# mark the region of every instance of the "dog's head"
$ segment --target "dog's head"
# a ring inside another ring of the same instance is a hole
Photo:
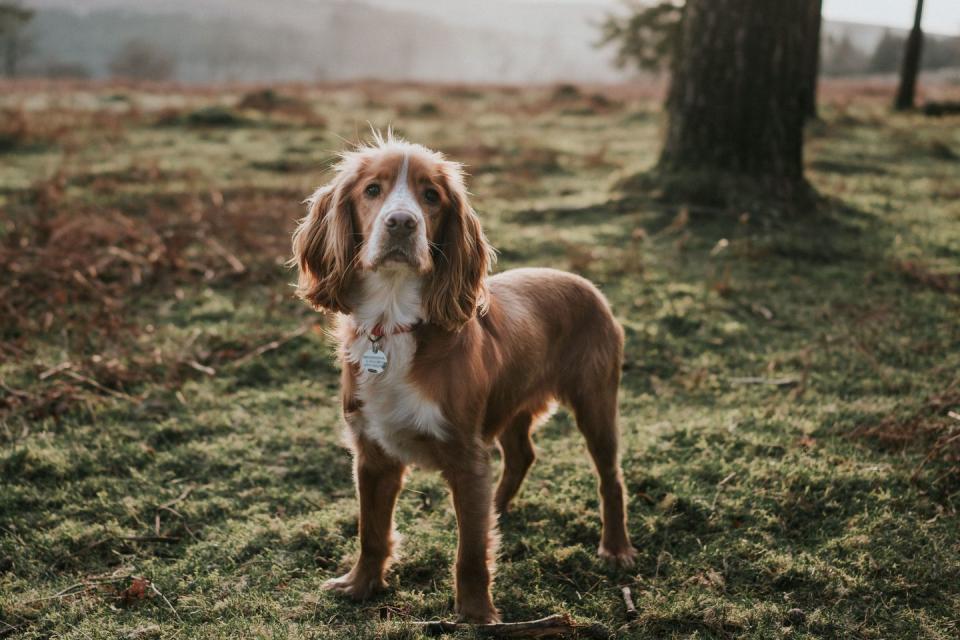
[[[356,289],[358,273],[385,270],[408,270],[423,277],[423,308],[429,322],[455,331],[486,305],[487,293],[484,280],[492,263],[493,252],[481,230],[479,219],[468,202],[461,166],[441,154],[391,136],[376,136],[373,143],[342,154],[333,179],[310,196],[308,213],[293,235],[294,262],[299,266],[298,294],[318,309],[346,313],[351,312],[351,295]]]

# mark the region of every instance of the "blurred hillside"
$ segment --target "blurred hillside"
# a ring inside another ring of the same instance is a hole
[[[436,3],[377,0],[362,2],[286,0],[268,3],[220,0],[155,2],[102,0],[85,3],[83,11],[65,0],[46,0],[27,3],[39,9],[33,25],[35,48],[26,71],[34,75],[68,67],[94,78],[107,77],[111,60],[126,41],[141,40],[176,57],[174,78],[186,82],[234,81],[337,80],[368,78],[462,82],[549,83],[561,80],[607,82],[625,79],[625,74],[611,67],[612,52],[596,50],[593,45],[598,38],[596,24],[606,14],[604,6],[568,3],[527,5],[500,1],[477,3],[455,1]]]
[[[903,47],[908,34],[907,30],[874,25],[824,20],[821,37],[822,71],[828,76],[853,76],[871,74],[895,73],[900,69]],[[955,78],[960,79],[960,37],[926,33],[922,57],[922,68],[927,71],[952,70]]]
[[[236,82],[329,81],[364,79],[489,83],[616,82],[628,79],[634,72],[612,66],[613,51],[594,47],[599,38],[598,25],[608,13],[625,10],[620,3],[538,2],[447,0],[440,2],[428,0],[278,0],[267,3],[249,0],[83,0],[29,0],[25,4],[38,10],[30,28],[31,50],[22,67],[22,74],[103,78],[116,75],[134,42],[145,57],[163,58],[170,78],[187,83]],[[831,76],[894,72],[905,31],[880,27],[827,21],[823,33],[823,71]],[[927,68],[960,68],[960,39],[931,35],[925,51]]]

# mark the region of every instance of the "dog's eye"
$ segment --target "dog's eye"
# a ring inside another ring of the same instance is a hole
[[[381,188],[379,184],[373,183],[365,188],[364,192],[367,197],[371,198],[375,198],[379,196],[381,192]]]
[[[439,202],[440,198],[439,192],[435,189],[429,187],[424,193],[424,197],[426,201],[432,204],[435,204]]]

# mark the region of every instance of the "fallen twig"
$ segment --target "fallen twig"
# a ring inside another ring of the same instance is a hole
[[[63,598],[83,593],[99,585],[107,584],[111,584],[127,580],[132,576],[127,575],[115,577],[103,577],[87,578],[83,582],[72,584],[65,588],[54,594],[21,602],[20,605],[30,605],[36,603]],[[102,543],[102,541],[95,544]]]
[[[65,361],[42,372],[38,375],[38,379],[42,381],[61,373],[73,379],[91,386],[96,389],[106,394],[126,400],[134,400],[133,397],[123,392],[113,389],[107,387],[90,377],[73,370],[73,363],[69,361]]]
[[[69,361],[65,361],[48,369],[42,372],[38,376],[39,380],[44,380],[63,371],[68,369],[74,365]]]
[[[306,324],[276,340],[269,342],[238,358],[229,363],[234,366],[243,364],[270,351],[277,349],[288,342],[296,338],[305,334],[309,330],[310,325]]]
[[[33,397],[32,395],[28,393],[11,387],[6,384],[3,379],[0,379],[0,388],[6,391],[10,394],[14,396],[26,399],[29,399]]]
[[[912,480],[916,480],[920,473],[927,463],[934,458],[936,454],[946,447],[949,444],[959,439],[960,439],[960,432],[958,432],[945,439],[937,442],[930,450],[927,455],[919,464],[912,473],[911,478]]]
[[[107,253],[112,256],[118,257],[123,260],[131,264],[149,265],[149,261],[143,257],[121,248],[111,246],[106,249]]]
[[[715,495],[711,504],[710,512],[712,512],[715,510],[719,495],[722,489],[722,487],[735,477],[736,474],[732,472],[720,481],[717,485]]]
[[[125,393],[106,387],[90,377],[80,374],[75,371],[65,368],[64,373],[78,381],[86,383],[103,392],[113,396],[127,400],[134,400],[131,396]]]
[[[178,497],[159,506],[158,509],[162,509],[171,507],[180,502],[186,499],[192,492],[195,488],[195,485],[188,485],[184,490]]]
[[[464,630],[473,631],[480,635],[509,638],[532,638],[561,635],[566,636],[579,632],[584,632],[593,637],[609,637],[609,632],[597,625],[579,625],[567,614],[556,614],[537,620],[521,622],[486,624],[475,624],[440,621],[412,622],[411,625],[430,635],[436,635]]]
[[[750,310],[763,318],[768,321],[772,321],[774,318],[774,313],[768,308],[760,304],[755,303],[750,305]]]
[[[60,598],[69,596],[84,590],[89,587],[87,583],[77,583],[69,586],[54,594],[30,600],[21,604],[31,604]]]
[[[626,607],[626,616],[628,620],[635,620],[639,615],[632,598],[631,590],[629,586],[623,586],[621,589],[622,596]]]
[[[767,378],[757,377],[741,377],[739,378],[731,378],[729,379],[732,384],[746,385],[751,384],[779,386],[791,386],[797,384],[802,380],[798,377]]]
[[[195,370],[205,374],[209,376],[216,376],[216,370],[211,367],[201,364],[195,360],[185,361],[187,365]]]
[[[234,272],[238,274],[246,272],[246,268],[242,261],[237,258],[234,254],[229,251],[219,242],[213,238],[207,240],[209,247],[216,253],[225,259]]]
[[[120,540],[138,542],[168,543],[173,544],[177,543],[182,539],[178,536],[170,536],[156,535],[154,536],[124,536],[119,538]]]
[[[154,529],[157,537],[161,537],[161,528],[160,511],[166,511],[183,520],[185,520],[182,514],[181,514],[172,507],[187,498],[196,486],[191,484],[184,489],[179,496],[167,502],[157,506],[155,514],[155,525]],[[191,538],[196,539],[196,537],[184,521],[183,525]]]
[[[0,342],[0,350],[5,350],[14,354],[14,356],[22,357],[27,355],[27,352],[20,348],[8,342]],[[0,289],[0,298],[3,298],[2,294],[9,290],[5,288],[6,289]],[[13,313],[14,308],[8,305],[7,310]]]
[[[149,582],[149,585],[152,591],[162,599],[170,610],[174,615],[178,621],[182,623],[183,621],[176,610],[171,603],[162,592],[160,592],[152,582]]]
[[[196,535],[188,525],[183,515],[171,507],[163,506],[159,506],[155,516],[155,530],[159,536],[160,526],[160,511],[165,511],[170,513],[181,520],[181,523],[184,529],[192,539],[196,541],[198,539]]]

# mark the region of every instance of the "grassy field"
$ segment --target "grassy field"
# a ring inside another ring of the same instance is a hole
[[[957,638],[960,624],[960,120],[886,113],[886,96],[849,94],[829,100],[807,139],[808,176],[823,198],[822,210],[793,218],[762,209],[730,212],[662,202],[655,193],[620,193],[618,179],[653,165],[663,116],[651,97],[625,90],[408,88],[367,84],[319,89],[281,88],[274,93],[13,85],[0,96],[0,638],[418,638],[405,621],[452,618],[453,514],[439,476],[415,471],[399,501],[397,524],[405,540],[387,592],[369,603],[349,604],[319,589],[356,551],[357,512],[349,456],[339,443],[336,370],[320,317],[292,298],[288,234],[337,150],[366,135],[368,120],[467,162],[474,202],[500,255],[498,270],[535,264],[577,271],[597,282],[609,298],[628,335],[620,409],[631,534],[641,556],[634,572],[609,569],[595,555],[600,533],[595,484],[581,438],[563,411],[537,433],[538,461],[501,528],[503,540],[494,598],[508,622],[564,612],[624,638]],[[630,585],[640,617],[628,622],[620,586]]]

